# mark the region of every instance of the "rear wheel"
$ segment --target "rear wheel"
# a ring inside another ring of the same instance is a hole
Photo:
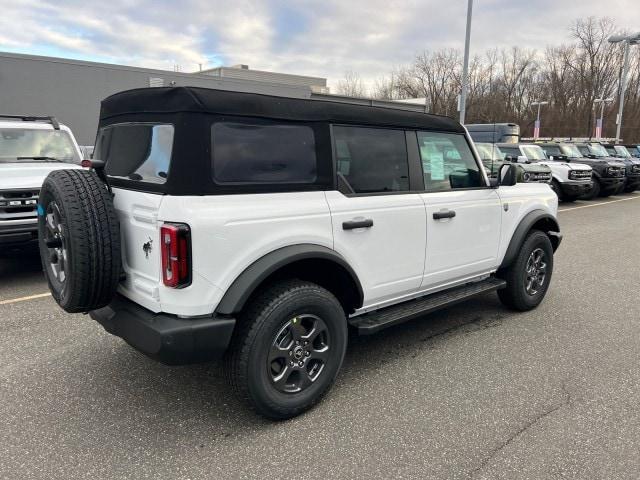
[[[252,301],[241,315],[228,352],[225,357],[225,370],[228,380],[238,396],[244,400],[260,414],[273,419],[286,419],[302,413],[316,404],[334,382],[342,363],[346,349],[348,334],[345,314],[338,300],[329,292],[316,284],[295,280],[276,284],[262,292]]]
[[[507,268],[498,273],[507,283],[506,288],[498,291],[499,298],[504,305],[515,310],[524,311],[531,310],[540,304],[546,294],[551,279],[553,268],[553,248],[548,236],[543,232],[533,229],[526,238],[514,262]]]

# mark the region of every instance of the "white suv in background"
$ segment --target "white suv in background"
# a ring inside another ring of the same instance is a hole
[[[562,239],[556,217],[558,198],[545,183],[516,184],[517,166],[503,165],[496,180],[489,180],[464,128],[453,119],[398,109],[185,87],[141,89],[118,93],[103,101],[92,170],[53,171],[45,181],[40,200],[43,215],[39,223],[41,255],[53,297],[68,312],[89,312],[105,329],[151,357],[172,365],[223,357],[230,384],[242,399],[269,418],[289,418],[313,406],[334,382],[344,358],[349,328],[366,335],[493,290],[507,307],[522,311],[535,308],[543,299],[551,282],[554,254]]]
[[[44,117],[0,115],[0,249],[30,242],[37,239],[37,207],[39,191],[45,178],[50,172],[61,169],[80,168],[81,154],[72,132],[67,126],[59,124],[54,117]]]
[[[551,187],[560,200],[570,202],[586,195],[591,191],[593,184],[593,173],[592,169],[589,165],[578,163],[559,162],[549,159],[540,145],[521,143],[519,144],[498,144],[501,151],[515,160],[521,162],[533,162],[548,166],[551,169],[552,175]]]

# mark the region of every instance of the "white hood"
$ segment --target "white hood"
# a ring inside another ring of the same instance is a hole
[[[75,164],[65,163],[19,161],[12,163],[0,163],[0,190],[7,190],[31,188],[40,188],[47,175],[52,171],[63,169],[77,169],[82,167]]]

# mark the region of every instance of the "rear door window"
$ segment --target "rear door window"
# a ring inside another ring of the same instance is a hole
[[[233,184],[313,184],[317,178],[317,165],[315,139],[313,129],[307,125],[286,124],[274,122],[262,123],[216,122],[211,126],[212,158],[213,179],[216,183]]]
[[[409,172],[405,133],[401,130],[359,127],[333,126],[334,147],[337,165],[337,173],[346,180],[355,193],[373,193],[409,191]]]
[[[173,125],[165,124],[139,123],[128,123],[108,126],[103,128],[99,131],[93,157],[106,162],[105,171],[108,176],[129,180],[157,184],[165,184],[172,154],[174,131]]]

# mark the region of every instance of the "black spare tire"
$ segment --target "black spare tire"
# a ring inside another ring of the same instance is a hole
[[[120,237],[119,225],[110,193],[105,184],[94,171],[71,169],[51,172],[44,181],[39,197],[38,215],[39,248],[44,271],[53,297],[64,310],[71,313],[91,311],[106,306],[114,297],[121,273]]]

